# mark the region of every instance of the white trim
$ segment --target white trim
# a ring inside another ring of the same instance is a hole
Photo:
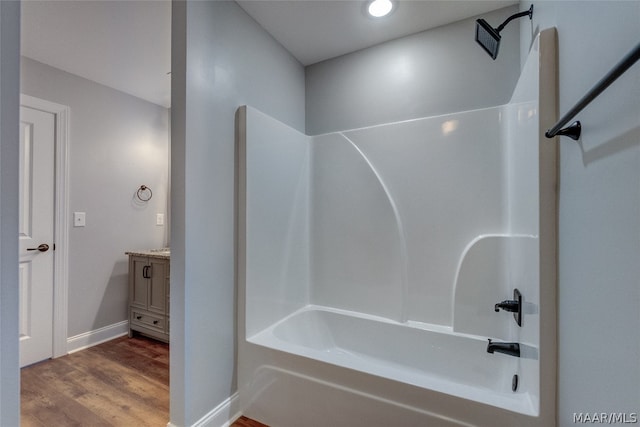
[[[97,345],[102,343],[128,334],[129,330],[129,321],[125,320],[120,322],[74,336],[67,339],[65,344],[69,354],[75,352]]]
[[[20,105],[54,114],[56,131],[55,140],[55,191],[54,228],[55,244],[53,298],[53,343],[52,354],[54,358],[67,354],[68,298],[68,243],[69,193],[68,189],[69,181],[69,165],[70,107],[37,98],[28,95],[20,94]]]
[[[239,418],[242,414],[239,410],[239,397],[238,392],[236,392],[213,409],[199,420],[194,423],[191,427],[229,427],[233,422]],[[166,426],[169,427],[179,427],[169,422]]]

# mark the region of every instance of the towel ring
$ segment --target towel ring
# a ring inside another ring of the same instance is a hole
[[[153,194],[151,189],[145,185],[141,185],[139,189],[137,190],[136,195],[138,199],[144,202],[146,202],[150,200],[151,199]]]

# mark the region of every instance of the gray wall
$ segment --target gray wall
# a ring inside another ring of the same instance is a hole
[[[494,61],[474,42],[475,19],[468,19],[459,22],[423,32],[312,65],[306,68],[306,132],[311,135],[356,128],[378,124],[499,105],[508,102],[519,75],[519,32],[517,24],[511,24],[501,33],[503,37],[498,58]],[[482,16],[495,27],[518,9],[514,6]]]
[[[0,1],[0,227],[0,415],[0,426],[19,426],[20,406],[18,344],[18,308],[19,304],[18,287],[18,222],[18,169],[19,159],[18,146],[19,134],[18,130],[19,120],[19,41],[20,3]]]
[[[172,140],[171,157],[172,219],[171,322],[172,332],[171,367],[171,423],[178,426],[191,425],[231,396],[236,390],[235,367],[236,330],[235,307],[235,205],[234,194],[235,172],[235,111],[240,105],[248,104],[300,130],[304,130],[304,69],[289,53],[276,42],[233,1],[209,2],[174,2],[172,13]]]
[[[166,226],[156,226],[156,213],[167,213],[167,205],[169,144],[168,109],[30,59],[23,57],[21,63],[21,92],[26,94],[70,107],[69,182],[69,207],[71,214],[75,211],[86,212],[86,227],[73,227],[69,217],[69,234],[68,333],[69,337],[127,320],[128,268],[125,250],[161,247],[165,244]],[[136,203],[135,192],[142,183],[153,189],[153,198],[148,203]]]
[[[573,412],[640,412],[640,234],[640,62],[633,67],[578,115],[584,128],[580,143],[560,137],[559,242],[559,315],[558,417],[560,427],[573,426]],[[564,114],[640,40],[640,1],[572,1],[558,2],[534,1],[533,30],[557,26],[559,46],[559,113]],[[532,27],[522,22],[521,31],[522,52],[526,51],[531,41]],[[521,7],[528,7],[529,2],[522,2]]]

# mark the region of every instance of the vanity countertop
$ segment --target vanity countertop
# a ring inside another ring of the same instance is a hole
[[[160,249],[134,250],[131,250],[124,253],[127,255],[142,256],[146,257],[150,257],[162,259],[170,259],[170,248],[162,248]]]

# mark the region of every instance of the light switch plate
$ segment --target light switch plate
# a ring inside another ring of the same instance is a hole
[[[85,227],[86,223],[86,213],[84,212],[74,212],[74,227]]]
[[[157,213],[156,216],[156,224],[157,226],[161,226],[164,225],[164,214],[160,213]]]

